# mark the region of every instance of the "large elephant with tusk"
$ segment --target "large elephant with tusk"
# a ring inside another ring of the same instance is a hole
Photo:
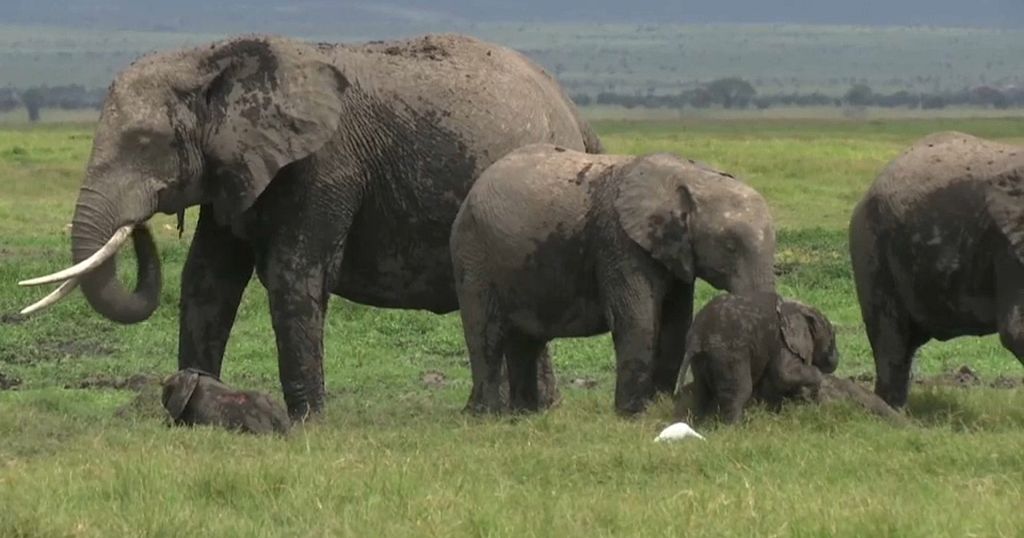
[[[145,223],[156,212],[180,215],[188,206],[201,206],[198,224],[182,275],[178,367],[194,367],[217,375],[242,294],[254,271],[268,292],[283,391],[292,418],[300,418],[323,409],[323,327],[328,298],[332,293],[367,305],[446,312],[457,309],[448,244],[450,226],[471,184],[488,165],[512,149],[537,141],[598,153],[601,145],[558,84],[542,70],[513,50],[467,37],[445,35],[350,46],[308,43],[278,37],[250,36],[144,57],[120,73],[107,93],[74,215],[72,234],[73,268],[21,284],[63,283],[51,294],[25,311],[47,307],[80,285],[92,308],[114,322],[133,323],[147,319],[158,305],[161,280],[157,250]],[[138,259],[138,287],[130,292],[116,278],[115,253],[131,237]],[[546,355],[539,371],[551,373]]]

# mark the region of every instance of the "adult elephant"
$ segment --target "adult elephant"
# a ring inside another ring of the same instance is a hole
[[[255,271],[268,293],[278,352],[280,380],[290,415],[295,419],[323,410],[323,331],[325,310],[331,293],[368,305],[447,312],[457,309],[448,245],[450,226],[469,187],[486,166],[513,149],[532,142],[553,142],[584,151],[600,152],[600,144],[558,84],[541,69],[513,50],[467,37],[444,35],[352,46],[315,44],[277,37],[250,36],[144,57],[120,73],[110,88],[101,113],[86,174],[75,209],[72,232],[73,268],[22,284],[65,282],[52,294],[26,311],[51,304],[80,284],[92,308],[111,320],[129,324],[147,319],[157,306],[161,282],[159,258],[145,222],[156,212],[181,215],[187,207],[201,205],[198,224],[182,275],[178,361],[181,368],[195,367],[217,375],[243,290]],[[129,293],[116,278],[114,253],[130,234],[138,257],[138,286]]]
[[[986,335],[998,331],[1003,345],[1024,361],[1024,149],[985,140],[955,131],[931,135],[916,143],[884,169],[854,211],[850,225],[850,249],[859,303],[876,364],[876,393],[892,406],[904,406],[908,396],[912,358],[916,350],[929,339],[946,340],[965,335]]]

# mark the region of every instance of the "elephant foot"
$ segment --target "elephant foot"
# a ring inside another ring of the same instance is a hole
[[[498,415],[507,413],[508,409],[508,393],[507,386],[496,391],[484,389],[474,385],[469,399],[463,409],[464,413],[476,415]]]
[[[286,394],[285,398],[288,410],[289,418],[293,424],[297,424],[312,421],[322,416],[324,412],[324,403],[322,397],[315,400],[297,399],[289,398]]]
[[[538,374],[538,402],[540,410],[552,409],[559,406],[562,401],[562,396],[558,386],[557,380],[550,368],[550,363],[547,363],[548,369],[541,368]]]

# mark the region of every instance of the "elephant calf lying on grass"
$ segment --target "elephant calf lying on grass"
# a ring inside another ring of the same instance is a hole
[[[233,390],[211,374],[194,368],[187,368],[172,375],[163,382],[162,403],[175,424],[194,425],[213,425],[248,433],[286,433],[291,425],[285,408],[263,392]]]
[[[620,156],[587,154],[547,144],[534,144],[513,151],[488,168],[471,189],[456,218],[450,241],[457,291],[474,381],[468,409],[478,412],[505,412],[501,371],[507,366],[512,411],[529,411],[538,409],[537,364],[546,354],[546,343],[554,338],[587,336],[612,331],[617,361],[615,407],[623,415],[643,411],[657,391],[671,392],[675,385],[691,316],[695,278],[702,278],[717,288],[737,292],[774,289],[773,263],[775,238],[768,205],[755,190],[729,175],[672,155]]]
[[[725,294],[714,298],[697,314],[687,337],[686,351],[678,379],[676,392],[679,397],[687,369],[692,366],[694,379],[692,401],[695,418],[700,420],[717,411],[718,416],[727,423],[735,423],[742,419],[744,407],[751,401],[762,401],[777,410],[784,399],[797,397],[806,389],[815,390],[822,384],[823,374],[832,373],[837,367],[838,357],[833,326],[819,310],[799,302],[781,298],[775,293],[759,292],[746,295]]]

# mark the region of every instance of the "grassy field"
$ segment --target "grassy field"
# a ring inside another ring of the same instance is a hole
[[[1024,476],[1024,392],[986,386],[1001,376],[1020,380],[1020,364],[991,337],[928,344],[919,355],[916,371],[923,377],[968,365],[983,381],[972,389],[917,384],[911,392],[912,427],[896,428],[843,405],[821,408],[794,406],[777,415],[755,409],[742,426],[705,429],[708,441],[665,446],[650,441],[671,418],[671,402],[662,400],[638,420],[617,419],[612,410],[613,360],[608,336],[558,341],[553,356],[566,399],[560,409],[518,420],[472,418],[459,413],[470,387],[458,316],[372,309],[333,299],[327,330],[328,415],[284,438],[255,438],[207,429],[167,429],[152,402],[152,393],[107,388],[134,374],[164,375],[175,369],[179,275],[196,217],[180,240],[169,216],[153,219],[164,266],[163,306],[145,323],[123,327],[102,320],[78,293],[46,313],[23,321],[9,314],[40,297],[44,290],[16,288],[15,281],[63,267],[69,259],[67,225],[90,144],[91,124],[2,128],[0,141],[0,388],[0,423],[0,536],[174,536],[191,534],[233,536],[620,536],[827,535],[850,536],[1019,535],[1024,524],[1020,503]],[[873,371],[855,300],[846,250],[846,222],[853,205],[880,168],[916,137],[938,130],[957,129],[996,139],[1024,142],[1017,119],[867,121],[746,119],[729,121],[599,122],[597,126],[611,152],[673,151],[720,166],[746,179],[768,198],[780,227],[778,261],[782,293],[819,305],[837,325],[843,376]],[[230,342],[223,375],[231,383],[278,393],[274,345],[264,291],[256,282],[248,289]],[[424,383],[428,372],[440,372],[443,383]],[[698,300],[703,304],[713,293],[702,285]],[[576,378],[597,381],[588,390]]]

